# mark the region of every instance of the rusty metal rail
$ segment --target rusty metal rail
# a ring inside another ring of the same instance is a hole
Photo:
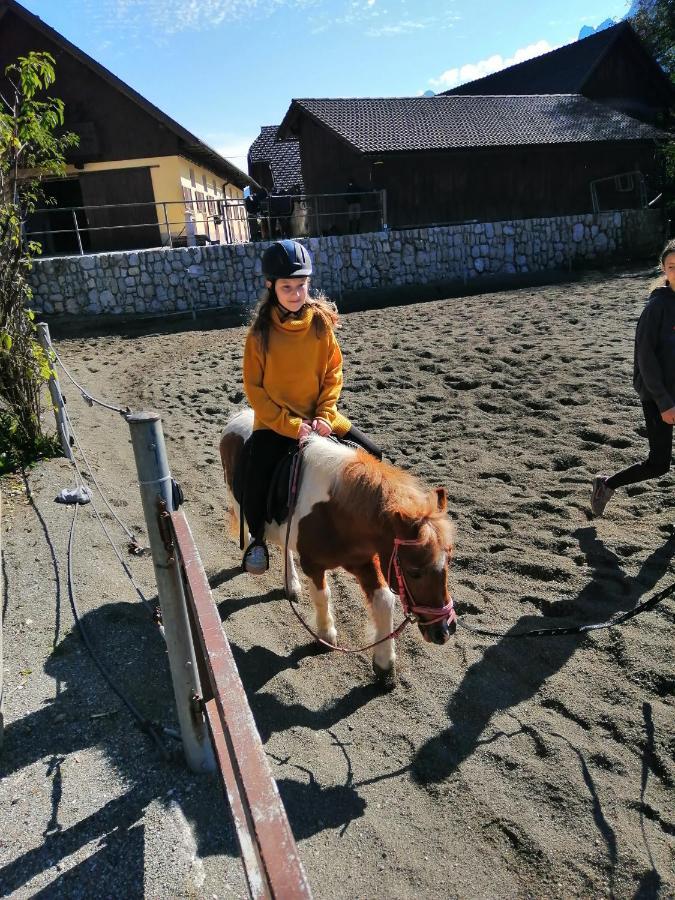
[[[287,900],[312,897],[292,832],[242,685],[229,643],[225,635],[187,519],[182,511],[171,512],[171,525],[174,533],[177,561],[183,571],[194,643],[202,688],[204,708],[220,773],[232,813],[251,897]]]

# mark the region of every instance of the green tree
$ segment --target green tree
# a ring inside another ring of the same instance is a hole
[[[31,52],[5,69],[5,88],[0,94],[0,472],[14,468],[49,452],[54,446],[54,438],[44,434],[41,421],[41,389],[50,374],[50,361],[36,340],[34,314],[27,308],[33,295],[27,280],[33,256],[41,251],[40,244],[25,239],[25,221],[44,199],[42,184],[45,176],[65,175],[65,150],[77,143],[77,136],[63,131],[63,102],[46,94],[55,79],[54,60],[47,52]]]
[[[649,51],[673,82],[675,82],[675,6],[672,0],[636,0],[631,6],[628,16],[631,24]]]
[[[675,5],[672,0],[633,0],[628,15],[628,19],[647,49],[662,68],[673,84],[675,84]],[[671,223],[675,222],[675,142],[671,141],[660,145],[657,151],[659,174],[654,186],[662,193],[664,206]],[[669,130],[672,122],[672,117],[670,122],[666,120],[658,123],[663,130]]]

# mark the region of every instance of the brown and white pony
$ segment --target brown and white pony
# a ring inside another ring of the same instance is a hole
[[[291,599],[298,601],[302,590],[292,554],[297,554],[302,571],[308,576],[310,596],[314,606],[318,636],[333,645],[337,637],[331,606],[331,593],[326,578],[326,571],[342,567],[357,578],[365,594],[376,642],[392,633],[395,597],[392,591],[398,593],[405,611],[416,621],[425,640],[443,645],[457,625],[447,585],[448,569],[453,552],[454,528],[446,513],[445,489],[425,490],[413,476],[392,465],[377,460],[364,451],[313,435],[304,444],[300,480],[288,535],[287,570]],[[233,535],[238,535],[240,510],[232,491],[234,473],[245,441],[252,432],[253,413],[248,408],[236,414],[227,423],[220,441],[220,451],[231,507]],[[374,646],[373,669],[379,678],[393,681],[395,661],[394,640],[390,638]],[[287,535],[287,523],[266,525],[265,539],[285,550]]]

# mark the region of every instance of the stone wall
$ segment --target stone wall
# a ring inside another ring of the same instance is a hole
[[[338,301],[346,293],[377,288],[457,281],[465,283],[486,276],[505,276],[599,265],[611,260],[626,261],[632,257],[649,255],[655,258],[659,250],[663,231],[658,210],[628,210],[605,213],[488,223],[472,223],[366,234],[305,239],[314,261],[313,285]],[[35,311],[48,316],[116,315],[173,313],[188,310],[225,308],[234,312],[254,304],[263,285],[259,258],[267,243],[246,244],[110,253],[36,260],[31,276]]]

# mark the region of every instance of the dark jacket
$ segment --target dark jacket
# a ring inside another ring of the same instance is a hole
[[[634,386],[641,399],[654,401],[661,413],[675,406],[675,292],[668,287],[662,287],[653,291],[638,321],[635,340],[634,369]]]

